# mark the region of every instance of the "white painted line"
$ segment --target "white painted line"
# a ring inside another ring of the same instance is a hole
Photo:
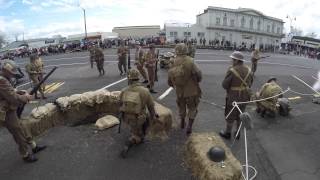
[[[299,81],[308,87],[312,90],[317,94],[320,95],[320,93],[317,91],[312,87],[301,79],[294,75],[291,75],[291,76]]]
[[[124,79],[121,79],[104,87],[98,90],[101,90],[106,89],[119,83],[123,81],[127,80],[127,78],[122,78]]]
[[[231,62],[231,60],[217,60],[211,59],[213,60],[195,60],[195,62]]]
[[[31,83],[32,82],[28,82],[26,83],[18,86],[15,88],[19,88],[22,87]]]
[[[46,66],[43,68],[53,67],[57,66],[58,67],[63,66],[67,66],[80,65],[88,64],[90,62],[87,62],[83,63],[75,63],[65,64],[51,65]]]
[[[283,66],[296,67],[308,69],[313,69],[313,67],[303,66],[299,65],[285,64],[278,63],[264,62],[260,62],[260,64],[266,64],[279,65]]]
[[[319,79],[313,76],[312,77],[312,78],[319,81]]]
[[[167,89],[162,95],[158,97],[158,100],[161,100],[169,94],[173,89],[172,87],[171,87]]]

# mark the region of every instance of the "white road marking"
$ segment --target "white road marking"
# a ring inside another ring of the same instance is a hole
[[[291,75],[291,76],[299,81],[308,87],[317,94],[320,95],[320,93],[317,91],[312,87],[301,79],[294,75]]]
[[[162,95],[158,97],[158,101],[159,100],[165,99],[163,98],[165,97],[174,89],[171,87],[167,89]]]
[[[319,79],[314,76],[312,76],[312,78],[319,81]]]
[[[18,88],[22,87],[31,83],[32,82],[29,82],[25,83],[16,87],[17,88]]]
[[[104,87],[99,89],[100,90],[106,89],[119,83],[123,81],[127,80],[127,78],[122,78],[124,79],[121,79],[108,85]]]
[[[313,67],[303,66],[299,65],[285,64],[278,63],[266,62],[260,62],[260,64],[266,64],[279,65],[283,66],[296,67],[308,69],[313,69]]]

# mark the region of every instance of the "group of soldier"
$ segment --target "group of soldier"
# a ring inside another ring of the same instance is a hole
[[[127,153],[132,146],[143,143],[147,128],[150,121],[157,121],[158,116],[155,110],[155,105],[152,97],[150,93],[157,93],[153,90],[154,84],[157,59],[154,45],[150,45],[149,50],[145,53],[140,45],[136,43],[135,64],[137,69],[130,69],[127,74],[127,58],[128,50],[122,43],[117,52],[119,60],[118,66],[121,75],[126,73],[128,80],[128,87],[122,90],[120,96],[120,100],[121,106],[120,110],[122,120],[130,125],[131,136],[125,144],[124,148],[121,152],[122,157],[126,157]],[[202,75],[201,71],[194,62],[195,47],[190,44],[181,43],[176,45],[175,50],[175,57],[168,71],[168,77],[167,81],[168,85],[174,89],[176,93],[176,102],[178,107],[181,129],[186,129],[186,134],[190,136],[198,111],[198,107],[202,93],[200,86]],[[16,64],[13,61],[9,60],[4,62],[1,68],[0,81],[0,122],[9,130],[18,146],[24,161],[29,162],[34,162],[38,159],[33,155],[47,147],[36,145],[27,129],[19,122],[16,112],[17,107],[22,103],[26,103],[33,99],[26,91],[17,91],[10,83],[10,79],[18,73]],[[244,55],[240,52],[236,51],[232,53],[230,57],[233,63],[228,69],[225,77],[222,83],[222,87],[226,90],[226,99],[225,112],[226,128],[218,134],[225,139],[230,139],[234,123],[239,128],[241,121],[239,117],[240,111],[233,111],[233,102],[242,102],[249,101],[251,97],[250,89],[254,79],[253,75],[256,69],[256,63],[260,59],[258,50],[253,53],[252,62],[252,70],[244,64]],[[44,73],[42,59],[35,55],[30,56],[30,63],[26,65],[26,70],[34,86],[40,82]],[[257,94],[256,99],[270,97],[270,91],[278,93],[281,93],[282,89],[276,82],[276,78],[270,78]],[[100,75],[104,75],[104,56],[102,50],[96,47],[91,47],[90,52],[91,69],[93,66],[95,60]],[[269,100],[257,103],[257,112],[263,116],[269,111],[274,113],[276,109],[277,98],[273,98]],[[245,112],[246,104],[240,104],[238,108]],[[40,88],[41,97],[45,98],[43,91],[45,90]],[[140,84],[140,75],[144,79]],[[142,85],[148,83],[147,88]],[[36,93],[34,98],[39,98]],[[240,139],[240,135],[234,138]]]

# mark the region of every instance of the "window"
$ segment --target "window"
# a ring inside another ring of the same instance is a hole
[[[280,34],[280,27],[278,27],[277,30],[277,34]]]
[[[223,26],[227,26],[227,18],[226,15],[223,19]]]
[[[250,21],[250,29],[253,29],[253,18],[251,18]]]
[[[270,25],[267,25],[267,32],[270,32]]]
[[[205,33],[203,32],[198,32],[197,35],[199,37],[204,37],[205,35]]]
[[[191,36],[191,32],[184,32],[184,36],[186,37],[187,35],[188,37]]]
[[[234,22],[235,22],[233,18],[231,21],[230,19],[230,26],[233,27],[235,26]]]
[[[220,25],[220,18],[216,18],[216,25]]]
[[[170,32],[170,36],[172,37],[176,37],[177,36],[177,32]]]
[[[276,24],[272,23],[272,33],[275,33],[275,25]]]
[[[257,25],[257,30],[260,31],[261,27],[261,22],[262,21],[258,20]]]
[[[246,18],[242,17],[241,22],[241,27],[244,28],[245,24],[245,19]]]

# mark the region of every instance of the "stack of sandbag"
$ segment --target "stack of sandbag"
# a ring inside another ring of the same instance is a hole
[[[107,129],[119,124],[120,123],[119,119],[111,115],[107,115],[101,118],[96,121],[95,126],[100,130],[102,130]]]
[[[240,163],[233,155],[231,151],[225,144],[221,138],[215,133],[193,133],[188,139],[186,143],[186,158],[187,162],[193,173],[196,178],[200,180],[238,180],[242,179],[242,171],[241,173],[242,168]],[[212,161],[208,158],[207,153],[211,147],[220,147],[225,150],[226,158],[224,162],[225,167],[221,167],[221,163]]]
[[[171,130],[174,119],[174,116],[171,110],[167,108],[156,102],[155,103],[155,109],[157,113],[159,116],[159,118],[150,121],[150,124],[147,132],[147,136],[151,138],[155,138],[166,139],[168,136],[169,131]]]

